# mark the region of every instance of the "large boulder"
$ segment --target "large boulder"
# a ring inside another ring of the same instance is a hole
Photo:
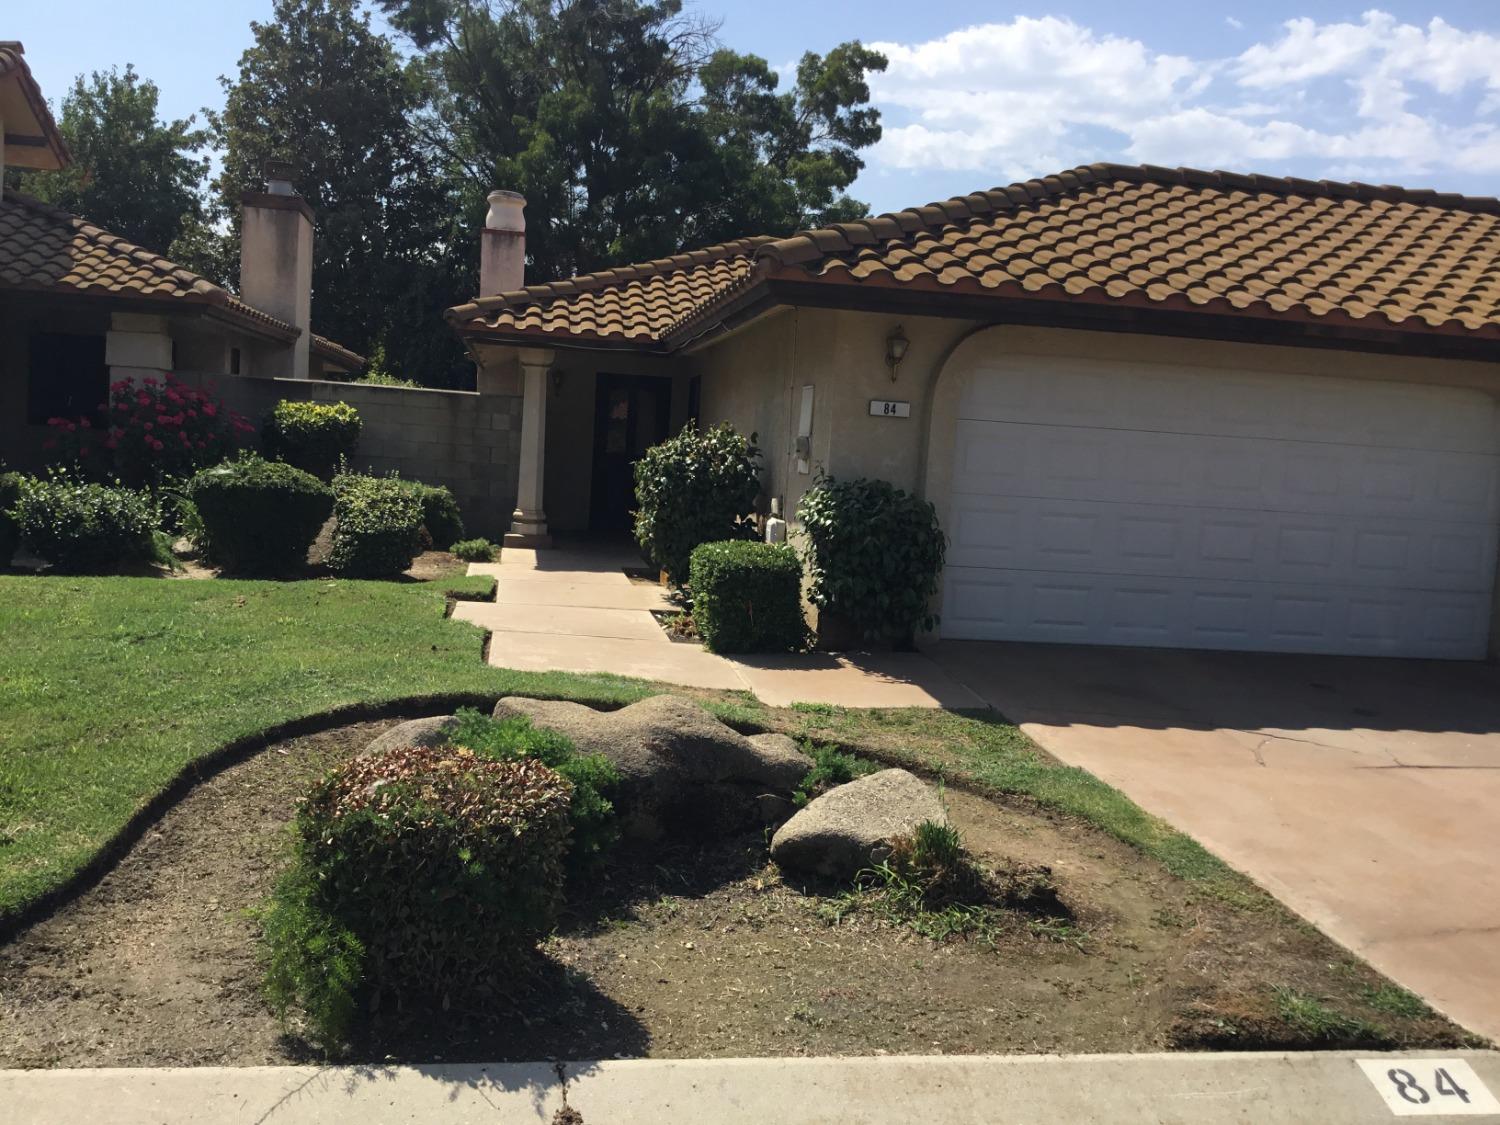
[[[567,736],[581,753],[603,755],[615,765],[622,777],[616,803],[626,834],[638,838],[656,838],[671,828],[718,830],[746,827],[760,818],[761,796],[789,796],[813,765],[785,735],[742,736],[689,699],[660,694],[612,712],[598,711],[580,704],[509,696],[496,705],[494,717],[525,716],[535,725]]]
[[[886,769],[837,787],[812,801],[779,828],[772,839],[771,855],[780,867],[846,882],[886,857],[892,839],[911,832],[924,821],[947,822],[946,812],[934,789],[904,769]]]
[[[365,749],[366,756],[408,746],[427,747],[443,745],[449,741],[450,734],[457,725],[455,715],[441,715],[404,722],[374,739]]]

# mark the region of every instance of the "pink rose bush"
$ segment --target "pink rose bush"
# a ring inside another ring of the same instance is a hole
[[[101,408],[104,419],[100,426],[88,419],[51,418],[48,423],[54,435],[47,448],[59,450],[59,459],[72,462],[93,478],[114,478],[134,487],[155,487],[167,481],[184,478],[229,456],[255,429],[244,417],[217,404],[209,391],[190,387],[168,374],[163,377],[126,378],[110,384],[110,402]]]

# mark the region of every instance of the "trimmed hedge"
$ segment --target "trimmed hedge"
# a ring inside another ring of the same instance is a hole
[[[329,565],[335,573],[352,578],[380,578],[398,576],[409,567],[421,549],[422,504],[407,482],[394,477],[384,478],[342,473],[333,482],[335,529]]]
[[[227,571],[255,575],[277,575],[295,572],[305,564],[309,549],[333,509],[333,491],[314,476],[291,465],[248,455],[197,473],[187,485],[188,498],[196,510],[205,543],[198,544],[208,556]]]
[[[933,629],[938,618],[928,610],[945,559],[946,541],[932,504],[882,480],[860,479],[841,481],[825,478],[803,496],[797,511],[808,544],[809,598],[816,607],[847,617],[868,640],[889,640],[901,645],[910,642],[916,628]]]
[[[700,432],[691,420],[677,436],[647,450],[634,467],[637,509],[634,528],[638,543],[655,566],[666,571],[671,582],[680,586],[689,578],[691,551],[701,543],[728,540],[747,534],[746,527],[760,489],[757,448],[725,422]]]
[[[452,492],[446,486],[432,486],[416,481],[407,481],[406,486],[418,500],[422,509],[422,523],[432,547],[439,550],[449,550],[451,546],[462,538],[465,530],[460,511]]]
[[[265,419],[262,428],[262,445],[267,458],[283,461],[325,479],[332,476],[342,461],[353,455],[363,425],[355,408],[347,403],[319,403],[282,400]]]
[[[12,512],[20,540],[59,571],[78,573],[113,570],[121,564],[150,561],[156,557],[156,510],[145,494],[124,488],[82,482],[61,476],[46,479],[22,479]]]
[[[12,472],[0,474],[0,570],[7,568],[20,544],[20,534],[12,512],[20,497],[22,478],[20,474]]]
[[[748,541],[724,541],[699,545],[691,554],[691,587],[693,595],[693,620],[706,647],[717,653],[756,652],[776,653],[798,651],[806,647],[808,632],[801,605],[802,567],[794,551],[788,546]]]
[[[269,999],[283,1015],[294,1005],[304,1009],[322,1041],[333,1046],[347,1039],[354,1014],[362,1008],[395,1011],[486,1006],[502,993],[517,967],[552,926],[562,900],[572,784],[534,757],[492,761],[460,747],[408,747],[352,759],[315,786],[297,816],[296,860],[263,915]]]

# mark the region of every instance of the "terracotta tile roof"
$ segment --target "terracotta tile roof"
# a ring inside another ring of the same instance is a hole
[[[1008,299],[1075,301],[1302,320],[1398,331],[1500,337],[1500,201],[1427,191],[1192,170],[1095,164],[1054,176],[780,239],[756,239],[622,270],[618,281],[603,273],[553,287],[540,286],[450,310],[449,317],[467,331],[489,334],[631,340],[666,345],[712,322],[736,294],[763,280],[924,290]]]
[[[223,288],[157,254],[129,242],[63,210],[7,189],[0,201],[0,288],[138,299],[146,301],[207,305],[218,315],[265,335],[292,341],[300,334],[297,328],[242,301]],[[314,336],[312,346],[340,362],[352,358],[362,365],[363,359],[336,344]]]
[[[775,240],[757,236],[649,262],[594,273],[485,298],[450,309],[445,316],[456,325],[521,333],[622,339],[649,342],[658,340],[686,315],[749,281],[755,261],[754,250]]]

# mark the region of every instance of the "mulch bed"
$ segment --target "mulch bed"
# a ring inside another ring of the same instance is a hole
[[[768,862],[762,832],[641,854],[625,851],[570,901],[569,913],[533,971],[514,977],[507,1002],[484,1014],[444,1013],[368,1024],[354,1057],[373,1061],[861,1054],[1142,1051],[1174,1048],[1341,1045],[1277,1021],[1273,988],[1293,989],[1383,1027],[1369,1046],[1451,1046],[1464,1042],[1463,1032],[1435,1015],[1396,1018],[1364,1004],[1381,979],[1319,934],[1274,910],[1241,909],[1207,898],[1127,847],[1083,825],[948,789],[950,813],[977,855],[1049,865],[1075,918],[1061,941],[1038,935],[1021,918],[989,947],[972,941],[933,942],[866,912],[834,920],[830,896],[786,883]],[[190,793],[94,888],[0,949],[0,1066],[252,1065],[305,1061],[312,1051],[277,1022],[260,998],[253,906],[265,896],[283,860],[296,800],[318,776],[393,725],[395,720],[357,724],[289,740],[219,774]]]

